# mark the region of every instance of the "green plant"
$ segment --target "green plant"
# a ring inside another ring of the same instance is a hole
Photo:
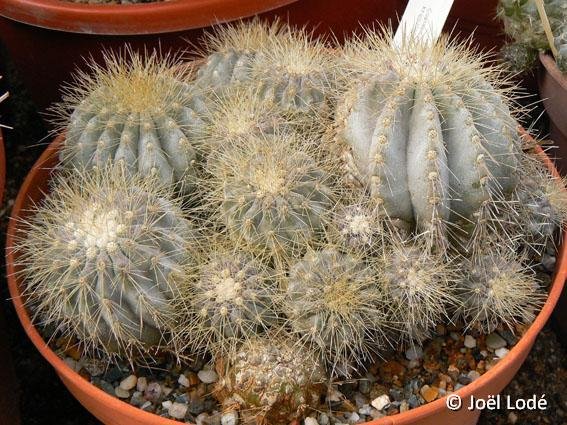
[[[385,216],[407,222],[427,238],[430,246],[445,252],[450,237],[462,229],[479,224],[479,217],[489,216],[494,205],[507,199],[515,188],[520,150],[515,121],[510,112],[505,85],[499,68],[486,66],[482,56],[461,45],[442,38],[433,45],[425,44],[412,34],[407,34],[401,45],[395,48],[390,33],[368,33],[365,39],[355,39],[346,49],[344,64],[349,82],[337,108],[334,138],[342,151],[346,172],[350,178],[369,191],[374,201],[381,204]]]
[[[515,332],[514,325],[519,323],[528,324],[534,320],[536,311],[543,304],[544,296],[533,274],[530,276],[529,271],[515,255],[496,246],[487,246],[487,254],[465,260],[462,265],[464,271],[459,285],[458,294],[462,304],[458,311],[468,327],[477,328],[486,333],[494,331],[498,326],[503,325]]]
[[[503,22],[506,35],[513,41],[502,54],[503,58],[514,72],[524,72],[534,67],[537,51],[547,51],[550,47],[535,1],[531,0],[500,0],[497,9],[497,15]],[[548,0],[543,4],[547,15],[552,33],[559,37],[565,30],[565,24],[567,17],[567,4],[562,0]],[[557,58],[559,63],[561,59]]]
[[[296,134],[273,134],[251,135],[244,140],[233,143],[227,142],[222,151],[217,151],[214,157],[209,159],[207,186],[208,190],[207,209],[210,204],[218,206],[215,215],[224,225],[233,239],[246,244],[253,249],[265,252],[277,258],[287,258],[302,252],[324,227],[326,212],[331,208],[333,200],[332,174],[316,160],[318,148],[315,144]]]
[[[317,347],[331,367],[332,374],[349,375],[360,366],[382,347],[384,331],[389,325],[381,308],[384,306],[381,289],[376,285],[375,270],[360,256],[341,253],[333,247],[325,247],[324,249],[307,252],[303,258],[290,267],[283,307],[289,320],[290,328],[298,334],[303,342]]]
[[[212,239],[203,244],[203,252],[196,261],[196,265],[182,289],[177,310],[195,312],[188,315],[181,323],[181,329],[178,336],[192,347],[193,351],[200,350],[224,354],[231,352],[240,344],[250,338],[259,335],[280,321],[280,314],[276,306],[278,288],[275,273],[262,259],[237,246]]]
[[[294,420],[298,420],[309,410],[318,406],[321,395],[325,393],[327,379],[323,365],[316,353],[306,347],[301,347],[298,342],[288,335],[280,333],[273,333],[264,337],[260,337],[249,340],[234,354],[228,357],[226,361],[217,363],[217,369],[221,378],[215,389],[215,396],[229,408],[237,407],[243,417],[243,423],[254,423],[262,425],[286,425]]]
[[[109,357],[121,355],[131,359],[140,354],[147,354],[157,347],[168,347],[168,333],[174,328],[176,314],[173,308],[173,301],[178,295],[178,283],[184,278],[192,257],[189,247],[197,238],[197,234],[181,210],[180,201],[173,197],[171,190],[162,188],[155,180],[144,180],[136,176],[129,176],[119,168],[105,168],[92,172],[67,172],[56,177],[51,192],[40,205],[34,208],[32,216],[24,223],[25,233],[20,234],[15,245],[20,255],[19,266],[24,279],[24,295],[36,323],[53,326],[61,333],[78,339],[85,352],[93,352]]]
[[[197,73],[196,84],[201,87],[218,92],[228,87],[243,84],[256,87],[258,96],[276,106],[286,113],[313,113],[320,114],[330,99],[334,87],[333,66],[333,55],[323,42],[317,39],[304,29],[292,28],[277,21],[271,25],[256,19],[250,22],[243,22],[221,26],[205,39],[206,48],[204,54],[207,60]]]
[[[429,253],[423,243],[412,241],[405,241],[391,236],[390,241],[385,247],[377,268],[377,280],[383,295],[383,302],[388,308],[388,318],[395,330],[394,335],[390,338],[396,338],[402,342],[416,343],[420,344],[432,335],[437,325],[450,322],[451,313],[459,306],[455,294],[456,281],[458,275],[453,265],[440,256]]]
[[[54,108],[55,120],[59,127],[58,131],[66,131],[66,138],[60,157],[64,165],[81,168],[104,168],[107,162],[120,163],[128,170],[146,176],[158,175],[165,184],[177,183],[182,191],[187,192],[193,188],[196,170],[197,150],[194,140],[202,130],[206,109],[201,99],[189,85],[184,82],[184,69],[177,58],[171,57],[160,58],[157,52],[141,55],[128,48],[122,53],[105,53],[103,66],[90,61],[88,70],[79,72],[75,77],[74,82],[65,88],[63,102]]]

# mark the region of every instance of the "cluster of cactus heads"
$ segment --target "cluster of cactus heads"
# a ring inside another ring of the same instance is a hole
[[[501,53],[502,58],[512,72],[519,73],[534,69],[538,51],[546,51],[550,49],[549,41],[545,33],[544,27],[535,2],[530,0],[500,0],[498,4],[498,17],[502,20],[506,34],[512,41],[505,46]],[[564,35],[567,31],[567,4],[562,0],[546,0],[543,5],[549,22],[551,31],[555,38],[554,43],[558,52],[557,63],[562,72],[567,72],[567,40]]]
[[[567,218],[567,200],[562,179],[551,176],[540,157],[524,147],[514,118],[513,97],[502,68],[487,63],[481,55],[445,38],[429,45],[410,33],[394,48],[390,31],[370,32],[333,50],[304,30],[255,21],[222,27],[206,40],[206,58],[193,74],[173,61],[137,55],[108,56],[105,69],[95,65],[92,76],[83,73],[64,104],[67,138],[61,157],[66,172],[39,208],[18,243],[29,302],[39,321],[56,326],[106,354],[147,353],[149,349],[165,345],[178,356],[211,353],[222,375],[215,392],[226,408],[256,415],[260,423],[287,424],[315,406],[330,378],[356,376],[386,348],[422,344],[439,325],[458,320],[466,327],[487,331],[531,321],[544,296],[530,270]]]
[[[184,217],[179,200],[155,181],[128,175],[118,168],[111,169],[107,167],[90,173],[66,173],[58,177],[50,194],[29,221],[27,234],[20,241],[21,264],[26,284],[24,292],[33,306],[37,320],[46,325],[53,325],[71,337],[78,338],[86,351],[99,352],[108,356],[148,353],[157,347],[167,346],[175,324],[174,302],[179,295],[179,286],[184,279],[193,258],[190,247],[198,238],[194,225]]]

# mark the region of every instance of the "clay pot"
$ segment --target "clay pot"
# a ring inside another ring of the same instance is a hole
[[[14,251],[14,238],[21,220],[29,214],[28,210],[31,205],[41,200],[48,187],[51,171],[58,162],[57,154],[63,139],[59,136],[46,150],[38,160],[27,177],[19,193],[14,206],[8,231],[6,263],[9,289],[19,318],[26,332],[38,350],[54,368],[66,386],[73,394],[92,414],[108,425],[178,425],[178,422],[160,417],[141,410],[108,394],[91,384],[74,371],[50,349],[31,322],[23,303],[21,292],[21,283],[16,265],[17,255]],[[553,311],[563,287],[567,272],[567,233],[557,258],[557,267],[550,293],[540,313],[524,335],[505,357],[478,379],[454,393],[460,396],[465,405],[473,394],[478,399],[500,393],[517,372],[528,354],[537,336]],[[471,425],[477,422],[481,411],[470,411],[464,408],[457,411],[451,411],[446,408],[447,396],[431,403],[403,413],[369,422],[368,425],[384,425],[405,424],[428,425],[448,424]],[[557,173],[549,159],[540,151],[551,171]]]
[[[540,53],[539,58],[541,65],[538,74],[538,80],[539,92],[549,119],[550,132],[549,137],[556,148],[549,151],[554,160],[557,168],[562,175],[567,175],[567,76],[560,72],[553,57],[545,53]],[[558,302],[558,308],[554,311],[553,324],[563,344],[567,347],[567,291],[564,291]]]

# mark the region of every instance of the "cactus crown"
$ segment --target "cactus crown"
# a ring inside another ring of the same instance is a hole
[[[179,295],[178,284],[184,279],[193,256],[188,247],[198,237],[192,225],[181,213],[180,201],[173,197],[171,190],[163,188],[154,180],[128,176],[118,168],[106,169],[97,172],[67,173],[57,177],[51,193],[35,211],[35,215],[25,224],[27,234],[19,239],[16,245],[21,254],[20,261],[26,281],[24,294],[34,313],[34,319],[49,325],[53,324],[61,331],[79,339],[86,352],[93,352],[110,358],[118,354],[133,358],[140,354],[147,354],[157,346],[168,346],[168,333],[173,330],[176,318],[172,301]]]

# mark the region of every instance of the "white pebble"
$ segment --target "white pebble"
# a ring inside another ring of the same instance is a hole
[[[198,372],[198,377],[202,382],[206,384],[210,384],[216,382],[218,379],[218,375],[212,370],[202,370]]]
[[[371,405],[379,411],[386,407],[390,403],[390,399],[388,395],[385,394],[378,397],[371,402]]]
[[[314,418],[310,417],[306,417],[308,418],[305,418],[304,425],[319,425],[318,421]]]
[[[137,390],[141,392],[144,392],[147,387],[148,383],[147,382],[147,378],[145,377],[139,377],[137,381]]]
[[[330,421],[329,417],[324,413],[321,413],[319,416],[318,421],[320,425],[328,425]]]
[[[221,420],[221,424],[224,425],[237,425],[238,423],[238,416],[236,412],[232,411],[226,413],[222,415]]]
[[[369,406],[371,405],[365,404],[357,411],[362,415],[371,415],[373,408]]]
[[[70,357],[66,357],[64,360],[64,361],[73,371],[78,372],[80,369],[81,368],[79,364],[74,359]]]
[[[184,418],[186,414],[188,409],[188,405],[183,403],[173,402],[171,406],[168,408],[168,412],[171,417],[178,419],[182,419]]]
[[[119,398],[129,398],[130,396],[130,395],[129,391],[125,390],[119,386],[115,388],[115,395]]]
[[[178,379],[178,382],[181,386],[186,387],[190,387],[190,382],[188,378],[183,374],[181,374]]]
[[[464,339],[464,346],[471,349],[476,347],[476,339],[470,335],[466,335]]]
[[[208,425],[209,423],[209,415],[206,413],[201,413],[201,414],[197,416],[195,421],[195,425]]]
[[[509,351],[507,348],[503,347],[495,350],[495,355],[499,358],[501,359],[505,357],[509,352]]]
[[[173,403],[171,401],[167,400],[162,402],[162,407],[165,409],[169,410],[169,409],[172,405]]]
[[[174,390],[172,388],[163,386],[162,388],[163,396],[166,397]]]
[[[348,418],[349,423],[356,423],[360,420],[360,416],[355,412],[352,412]]]
[[[121,389],[129,391],[135,387],[137,383],[137,377],[134,375],[129,375],[129,376],[121,381],[119,386]]]
[[[471,380],[471,381],[475,381],[477,379],[481,377],[480,373],[475,370],[470,370],[467,375]]]
[[[143,410],[148,408],[153,404],[150,401],[147,401],[139,407]]]

